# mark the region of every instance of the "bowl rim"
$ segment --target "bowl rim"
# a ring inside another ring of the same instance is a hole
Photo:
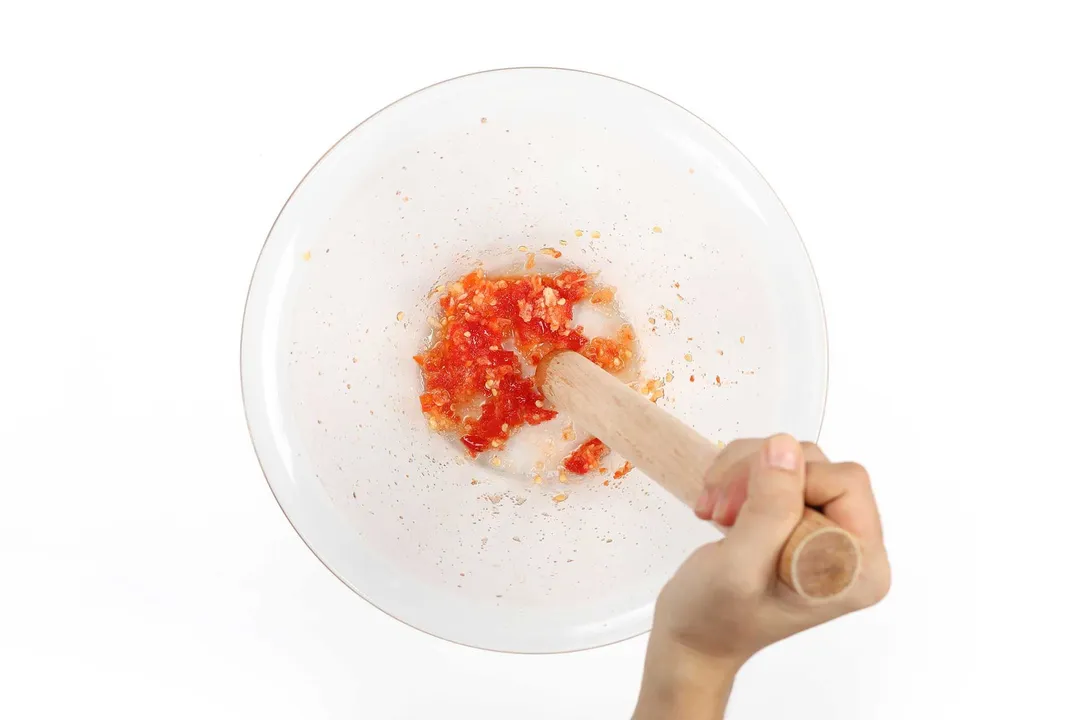
[[[818,422],[812,442],[819,440],[828,403],[830,377],[829,336],[827,314],[818,276],[805,243],[790,213],[770,183],[738,147],[701,116],[663,95],[635,83],[601,73],[572,68],[552,66],[510,66],[470,72],[432,83],[400,97],[376,111],[351,128],[322,153],[296,184],[279,210],[264,239],[249,279],[241,317],[239,359],[241,400],[250,442],[261,472],[275,502],[296,534],[318,561],[336,578],[371,607],[402,624],[433,638],[464,647],[513,655],[555,655],[573,653],[615,645],[651,633],[652,625],[622,638],[602,641],[576,648],[547,651],[533,651],[486,647],[443,636],[402,619],[369,599],[327,563],[303,535],[281,502],[259,453],[244,383],[244,337],[255,278],[269,242],[283,213],[299,190],[319,165],[346,139],[374,118],[407,100],[437,87],[457,81],[484,75],[528,71],[544,71],[585,75],[626,85],[654,96],[678,108],[702,123],[722,140],[753,170],[772,194],[794,231],[807,263],[818,301],[824,344],[824,385]]]

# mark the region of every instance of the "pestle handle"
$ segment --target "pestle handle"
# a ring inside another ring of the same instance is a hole
[[[536,381],[546,398],[584,430],[598,438],[687,505],[692,506],[703,489],[707,475],[721,453],[716,444],[579,354],[564,351],[551,354],[538,367]],[[835,597],[852,585],[858,574],[860,563],[859,545],[855,538],[814,509],[806,508],[803,517],[781,551],[777,572],[780,580],[806,599],[821,600]]]

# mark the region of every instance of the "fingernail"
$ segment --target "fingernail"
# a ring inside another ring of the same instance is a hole
[[[770,467],[793,472],[798,469],[798,443],[789,435],[777,435],[768,439],[766,449],[766,462]]]

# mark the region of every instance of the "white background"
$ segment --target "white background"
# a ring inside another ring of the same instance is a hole
[[[912,2],[662,3],[637,12],[627,3],[395,3],[4,3],[0,18],[0,717],[627,718],[633,706],[645,639],[588,652],[551,657],[505,656],[457,647],[401,626],[351,593],[310,554],[274,504],[248,441],[239,392],[238,345],[246,285],[264,236],[297,181],[329,146],[363,118],[406,93],[449,76],[499,66],[538,64],[592,69],[640,84],[681,103],[709,121],[746,154],[776,189],[806,241],[823,287],[831,339],[831,386],[822,443],[831,456],[861,460],[874,475],[894,564],[894,591],[882,605],[772,647],[753,660],[737,681],[730,718],[1075,718],[1075,544],[1078,492],[1080,160],[1080,42],[1073,3]]]

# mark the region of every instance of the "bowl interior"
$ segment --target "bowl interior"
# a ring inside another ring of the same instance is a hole
[[[280,505],[305,541],[332,571],[374,605],[417,628],[460,643],[506,651],[551,652],[596,646],[646,631],[658,589],[693,548],[719,535],[636,471],[604,487],[599,478],[535,484],[524,470],[465,460],[458,446],[430,432],[419,407],[420,376],[410,357],[426,345],[436,287],[480,264],[490,271],[523,267],[521,247],[559,249],[558,262],[542,255],[540,268],[576,264],[616,288],[623,313],[638,332],[646,377],[674,376],[659,403],[718,441],[783,431],[816,439],[823,411],[827,367],[824,320],[814,276],[795,228],[767,184],[735,149],[700,119],[657,95],[613,79],[571,71],[524,69],[481,73],[449,81],[408,96],[356,127],[324,156],[297,188],[270,233],[254,274],[245,315],[242,355],[244,399],[256,451]]]

